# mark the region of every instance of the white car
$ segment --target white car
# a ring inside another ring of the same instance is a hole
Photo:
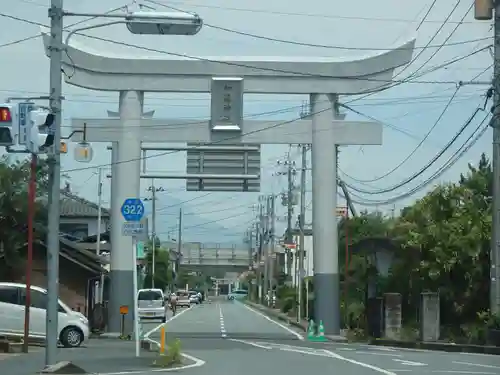
[[[162,322],[166,322],[166,314],[165,297],[163,291],[160,289],[140,289],[137,296],[138,304],[138,312],[140,319],[145,320],[161,320]]]
[[[0,282],[0,334],[19,336],[23,336],[24,330],[24,324],[26,293],[26,285],[17,283]],[[66,347],[78,347],[89,338],[89,331],[88,320],[83,314],[74,311],[63,302],[60,299],[58,303],[59,308],[58,319],[58,338],[60,343]],[[33,338],[46,338],[46,311],[48,299],[47,291],[41,287],[31,286],[30,305],[30,325],[29,336]]]

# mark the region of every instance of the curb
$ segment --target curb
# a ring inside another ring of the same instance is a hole
[[[277,319],[299,329],[304,332],[307,332],[307,328],[302,325],[289,317],[272,311],[261,305],[246,300],[242,302],[249,306],[254,308],[270,317]],[[326,336],[328,342],[340,342],[344,343],[347,342],[347,338],[340,336],[330,337]]]
[[[452,352],[474,353],[496,355],[500,355],[500,347],[492,346],[473,345],[465,344],[430,342],[412,342],[383,339],[371,339],[368,343],[375,346],[387,346],[399,348],[420,349],[437,351]]]

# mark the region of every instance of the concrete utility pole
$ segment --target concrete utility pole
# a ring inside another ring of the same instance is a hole
[[[182,219],[183,215],[182,212],[182,208],[179,209],[178,228],[177,251],[176,258],[176,265],[175,274],[177,277],[178,271],[177,267],[180,263],[179,260],[182,256]]]
[[[102,168],[98,168],[98,215],[96,245],[96,255],[100,257],[101,234],[102,228],[101,230],[102,222]],[[105,273],[101,272],[100,279],[99,296],[98,300],[100,304],[103,304],[104,298],[104,287],[105,279],[104,274]]]
[[[270,204],[269,196],[263,196],[265,203],[265,214],[263,217],[263,229],[264,263],[264,283],[263,290],[265,298],[269,297],[269,259],[270,255],[269,242],[270,215]],[[266,300],[269,305],[269,299],[266,299]]]
[[[282,205],[287,207],[287,226],[285,238],[285,244],[292,244],[293,242],[292,228],[293,208],[295,198],[294,193],[295,186],[294,185],[295,167],[295,163],[290,157],[289,151],[285,161],[278,161],[278,165],[283,165],[287,168],[285,172],[278,172],[277,175],[287,175],[287,192],[282,194]],[[292,277],[292,259],[293,257],[290,249],[286,247],[286,260],[287,276]]]
[[[60,176],[61,172],[60,161],[61,119],[62,93],[62,77],[63,21],[63,0],[52,0],[49,11],[50,23],[50,72],[49,105],[51,112],[55,117],[52,128],[54,132],[54,154],[49,156],[48,162],[49,166],[49,184],[50,188],[49,195],[47,249],[47,285],[48,297],[46,319],[46,340],[45,365],[49,366],[56,363],[58,337],[58,305],[59,251],[60,194]]]
[[[262,200],[262,195],[259,198],[259,250],[258,248],[259,256],[259,302],[261,303],[263,302],[263,298],[265,294],[265,284],[262,279],[268,269],[265,267],[266,263],[264,260],[264,274],[260,269],[262,260],[265,259],[264,249],[265,243],[265,231],[264,210],[264,206]]]
[[[151,179],[151,185],[148,189],[152,194],[151,200],[152,202],[152,270],[152,278],[151,287],[154,288],[155,286],[154,278],[155,274],[155,267],[156,245],[156,202],[157,198],[156,197],[156,193],[159,192],[164,191],[163,187],[156,188],[154,183],[154,179]]]
[[[305,222],[306,208],[306,184],[307,162],[307,155],[308,145],[302,145],[302,160],[301,173],[300,196],[300,206],[299,227],[300,231],[299,250],[299,262],[298,271],[299,275],[298,290],[298,298],[297,321],[299,322],[303,316],[302,291],[302,286],[305,272],[304,267],[305,245],[304,226]]]
[[[155,264],[156,242],[156,189],[154,183],[154,179],[152,179],[151,182],[152,184],[150,188],[151,188],[152,194],[152,274],[151,283],[153,289],[155,286]]]
[[[270,255],[269,276],[270,288],[273,292],[274,284],[274,279],[275,257],[276,257],[275,250],[276,246],[275,239],[276,212],[275,205],[275,196],[274,194],[270,196],[270,207],[271,213],[270,211],[271,216],[270,221],[271,221],[270,230]]]
[[[494,62],[493,83],[494,93],[493,116],[489,124],[493,127],[493,156],[492,160],[493,180],[493,208],[491,245],[490,256],[491,265],[490,274],[490,308],[492,313],[496,314],[500,313],[500,227],[500,1],[490,0],[475,0],[475,19],[480,20],[490,20],[494,17]]]

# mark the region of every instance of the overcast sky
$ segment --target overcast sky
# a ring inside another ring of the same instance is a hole
[[[292,41],[350,48],[317,48],[263,40],[206,27],[195,37],[131,36],[124,26],[101,28],[87,33],[107,38],[177,53],[199,56],[255,55],[260,56],[319,56],[355,58],[371,55],[416,36],[417,46],[432,46],[415,51],[416,60],[397,77],[401,80],[415,71],[424,72],[447,61],[470,54],[492,43],[491,22],[473,20],[472,0],[461,0],[447,23],[443,24],[458,0],[439,0],[417,32],[418,25],[431,5],[432,0],[405,0],[403,7],[401,0],[361,0],[355,1],[327,0],[294,1],[286,0],[244,2],[227,0],[214,0],[207,3],[200,0],[156,1],[175,8],[199,13],[206,23],[243,32]],[[456,88],[455,82],[469,80],[483,72],[477,79],[481,81],[491,80],[491,52],[486,50],[417,79],[428,83],[408,83],[352,103],[354,109],[385,124],[383,146],[348,146],[341,149],[340,165],[345,181],[360,189],[373,190],[390,187],[415,173],[440,151],[484,99],[488,86],[466,85],[460,89],[445,112],[440,116]],[[39,34],[39,27],[3,17],[0,23],[0,39],[2,78],[0,82],[0,93],[3,97],[31,94],[47,94],[49,77],[48,60],[44,54],[41,37],[9,45],[4,44]],[[242,234],[255,214],[251,206],[257,203],[258,193],[185,193],[183,181],[165,181],[157,182],[168,191],[159,194],[158,209],[167,203],[162,194],[169,194],[195,207],[207,221],[220,220],[220,224]],[[68,134],[70,117],[106,117],[106,109],[117,110],[117,94],[101,93],[64,85],[63,132]],[[200,119],[209,117],[209,95],[146,94],[145,110],[156,110],[156,117]],[[491,135],[490,130],[452,167],[431,185],[408,198],[369,209],[398,210],[421,196],[437,183],[456,180],[469,163],[476,163],[482,151],[491,154]],[[252,114],[283,109],[290,109],[269,119],[291,119],[298,116],[306,96],[246,95],[245,100],[245,114]],[[276,174],[282,170],[276,163],[288,153],[288,146],[264,146],[262,158],[262,193],[278,193],[285,188],[286,179]],[[424,173],[413,181],[391,192],[377,195],[360,194],[356,199],[382,201],[409,191],[434,174],[474,131],[484,115],[480,113],[477,118],[450,149]],[[0,0],[0,12],[27,20],[47,24],[47,0]],[[97,169],[86,169],[70,173],[73,191],[88,199],[97,200]],[[77,12],[101,13],[126,4],[123,0],[65,0],[65,10]],[[185,156],[180,153],[168,157],[162,156],[148,160],[148,170],[184,173]],[[75,41],[99,51],[138,56],[151,53],[75,36]],[[166,234],[176,226],[175,215],[159,215],[157,232]],[[91,165],[110,163],[110,152],[105,150],[106,144],[94,144],[95,156]],[[385,175],[407,157],[425,137],[424,142],[402,166],[378,181],[365,183],[356,180],[373,180]],[[71,153],[63,157],[63,170],[88,167],[73,161]],[[192,229],[189,237],[203,239],[204,230],[203,226]],[[295,146],[289,154],[300,164],[300,152]],[[105,181],[104,200],[109,201],[109,181]],[[83,19],[70,17],[65,19],[66,26]],[[362,119],[359,115],[347,112],[347,120]],[[147,2],[142,3],[160,10],[169,10]],[[144,196],[149,182],[142,181]],[[343,103],[354,98],[341,97]],[[445,43],[449,44],[440,49],[434,47]],[[282,217],[286,210],[280,207],[279,212]],[[434,130],[425,138],[439,118]],[[459,22],[469,12],[463,23]]]

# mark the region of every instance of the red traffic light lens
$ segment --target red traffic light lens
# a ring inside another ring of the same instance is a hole
[[[10,109],[6,107],[0,107],[0,122],[12,122],[12,119]]]

